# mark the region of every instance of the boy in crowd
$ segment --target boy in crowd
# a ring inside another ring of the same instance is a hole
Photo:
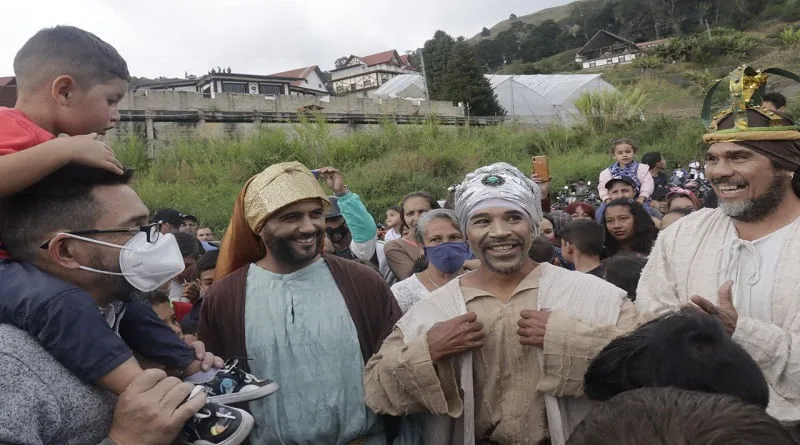
[[[24,190],[70,163],[105,169],[123,175],[123,169],[110,148],[96,138],[111,129],[119,119],[118,104],[126,92],[130,78],[126,62],[112,46],[92,34],[74,27],[60,26],[40,31],[27,42],[15,57],[14,66],[18,90],[18,100],[15,109],[0,109],[0,199]],[[84,381],[98,385],[116,394],[121,394],[142,369],[131,353],[131,348],[145,358],[160,357],[160,364],[185,375],[196,375],[209,368],[205,353],[201,354],[175,337],[167,326],[159,322],[150,308],[116,306],[101,313],[87,293],[76,288],[74,292],[62,295],[28,295],[24,299],[14,295],[4,295],[0,300],[0,323],[9,323],[27,331],[69,370]],[[207,404],[203,417],[197,416],[187,424],[189,442],[205,440],[213,444],[230,434],[214,435],[213,427],[224,424],[234,430],[245,424],[246,412]],[[108,230],[88,230],[68,235],[79,242],[98,242],[94,237],[100,233],[131,232],[149,236],[155,224],[150,227]],[[8,260],[13,252],[5,252],[0,245],[0,262],[3,266],[3,273],[14,274],[15,263]],[[255,377],[249,376],[236,392],[246,387],[254,388]],[[61,329],[58,336],[37,335],[54,327]],[[260,390],[252,391],[252,399],[269,395]],[[257,381],[260,389],[275,384],[270,381]],[[83,314],[81,323],[72,323],[77,314]],[[216,417],[220,411],[237,419]],[[83,268],[91,273],[118,274]],[[205,381],[217,374],[211,369]],[[119,331],[126,343],[119,340],[115,331]],[[223,364],[217,359],[213,361],[218,368]],[[115,318],[114,327],[106,321]],[[95,312],[97,317],[84,317]],[[171,242],[165,235],[163,242]],[[107,318],[111,310],[115,316]],[[214,395],[214,387],[207,391]]]
[[[600,259],[605,241],[605,230],[603,226],[593,220],[578,220],[568,223],[561,232],[562,255],[566,261],[574,265],[576,271],[591,274],[603,279],[605,272],[605,268]]]
[[[149,292],[148,298],[153,310],[162,322],[175,332],[176,335],[182,340],[184,340],[184,335],[175,313],[174,309],[166,293],[159,290]]]

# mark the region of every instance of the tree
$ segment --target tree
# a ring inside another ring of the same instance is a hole
[[[483,27],[483,28],[480,34],[483,37],[489,37],[491,36],[491,32],[487,27]]]
[[[443,31],[439,30],[434,35],[433,39],[427,41],[424,46],[422,56],[424,64],[430,98],[436,100],[447,100],[446,93],[445,94],[447,81],[445,73],[450,55],[455,44],[455,40],[450,35]]]
[[[342,56],[344,57],[337,58],[334,64],[335,69],[339,69],[345,67],[349,58],[348,56]]]
[[[509,19],[509,20],[513,21],[518,19],[518,18],[514,13],[510,14]]]
[[[470,115],[479,116],[505,115],[505,111],[499,104],[489,81],[484,75],[471,46],[463,40],[454,44],[445,72],[445,92],[446,98],[454,102],[460,102],[469,107]]]
[[[502,54],[495,39],[484,39],[477,43],[474,48],[476,57],[479,63],[486,72],[490,72],[504,65],[504,59]]]

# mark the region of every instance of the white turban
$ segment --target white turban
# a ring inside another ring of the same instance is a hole
[[[539,224],[543,218],[541,203],[541,192],[538,185],[516,168],[509,164],[500,162],[480,168],[471,173],[467,174],[463,182],[457,187],[455,195],[455,210],[461,225],[462,232],[466,235],[466,228],[470,217],[480,210],[490,207],[502,207],[504,203],[509,208],[519,210],[528,217],[533,227],[534,236],[538,235],[540,231]]]

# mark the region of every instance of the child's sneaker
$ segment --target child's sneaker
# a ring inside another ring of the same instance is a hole
[[[194,445],[238,445],[246,440],[254,425],[254,419],[250,414],[242,410],[212,403],[208,403],[189,420],[182,430],[182,436],[184,443]]]
[[[208,399],[212,403],[230,404],[250,401],[262,398],[274,393],[278,390],[279,386],[276,382],[268,379],[261,380],[237,367],[238,360],[234,359],[228,361],[223,369],[217,372],[216,376],[210,380],[200,385],[204,388]]]

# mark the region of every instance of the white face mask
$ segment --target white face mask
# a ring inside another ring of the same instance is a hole
[[[156,289],[184,271],[185,267],[183,258],[174,235],[170,234],[162,234],[155,243],[148,243],[146,233],[140,232],[132,238],[123,246],[65,233],[62,235],[92,243],[120,249],[119,262],[121,273],[100,270],[83,266],[80,269],[102,274],[122,276],[135,288],[144,292],[149,292]]]

